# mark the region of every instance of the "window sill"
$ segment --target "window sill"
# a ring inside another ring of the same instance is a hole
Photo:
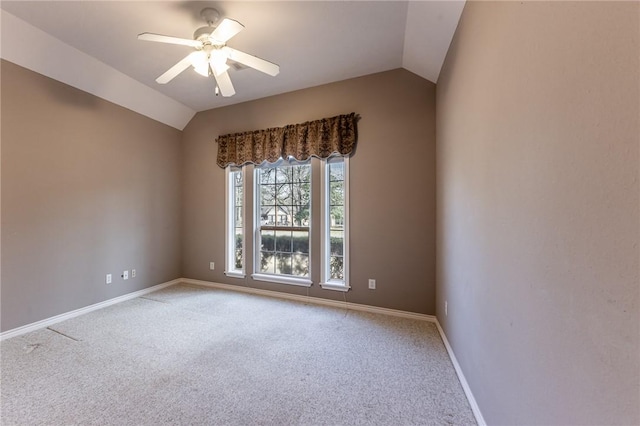
[[[323,289],[339,291],[345,292],[349,291],[350,288],[351,287],[345,284],[341,284],[328,282],[326,283],[321,283],[320,285]]]
[[[229,277],[236,278],[245,278],[245,274],[241,272],[227,271],[225,271],[224,274]]]
[[[312,281],[308,279],[304,278],[299,278],[278,276],[274,275],[262,274],[252,274],[252,278],[257,281],[263,281],[276,283],[283,284],[294,285],[298,286],[309,287],[312,285]]]

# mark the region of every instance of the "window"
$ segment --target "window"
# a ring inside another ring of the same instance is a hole
[[[322,226],[321,233],[322,237],[321,284],[323,288],[327,288],[346,291],[349,287],[348,282],[348,212],[348,158],[340,157],[331,157],[323,161],[322,168]]]
[[[227,262],[226,275],[244,278],[248,266],[252,278],[257,280],[310,287],[313,279],[320,282],[322,288],[344,291],[349,290],[349,254],[348,157],[335,156],[324,160],[314,159],[301,162],[292,158],[240,168],[227,167]],[[253,249],[246,253],[246,236],[253,232]],[[319,186],[314,183],[313,175],[320,177]],[[252,194],[247,204],[244,193]],[[312,205],[319,206],[314,213]]]
[[[255,210],[259,217],[256,223],[255,248],[255,264],[253,278],[256,279],[309,286],[311,284],[310,275],[311,188],[311,161],[301,162],[291,159],[255,167]]]
[[[226,269],[225,273],[230,276],[244,277],[244,266],[245,262],[244,251],[244,180],[242,168],[228,167],[226,170],[226,183],[227,189],[226,193],[227,217],[226,238],[227,242],[226,257]]]

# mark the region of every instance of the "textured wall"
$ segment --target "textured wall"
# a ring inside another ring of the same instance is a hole
[[[2,82],[2,153],[1,176],[2,212],[1,329],[7,330],[180,277],[180,142],[181,132],[86,93],[2,60],[1,76]],[[137,269],[137,277],[124,281],[118,278],[123,270]],[[106,273],[113,273],[113,284],[105,285]]]
[[[228,278],[224,274],[224,171],[215,164],[217,149],[215,138],[220,134],[274,127],[353,112],[360,114],[358,148],[351,162],[351,291],[346,294],[348,301],[430,314],[434,314],[435,284],[435,163],[435,85],[407,71],[399,69],[199,113],[184,130],[183,192],[184,196],[183,272],[185,277],[306,295],[307,288]],[[319,288],[319,265],[316,261],[312,266],[313,287],[308,291],[311,296],[342,300],[343,293]],[[367,278],[377,279],[377,289],[373,291],[367,288]],[[312,250],[319,251],[319,235],[313,234]],[[209,261],[216,261],[216,271],[208,271]],[[314,201],[314,210],[319,213],[319,203]],[[393,149],[404,153],[391,154]]]
[[[639,281],[639,101],[640,3],[583,2],[468,2],[437,86],[437,247],[437,312],[488,424],[640,424]],[[443,310],[448,300],[448,316]]]

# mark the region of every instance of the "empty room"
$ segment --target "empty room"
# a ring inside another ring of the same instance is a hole
[[[5,1],[0,2],[0,425],[90,425],[640,425],[640,1]]]

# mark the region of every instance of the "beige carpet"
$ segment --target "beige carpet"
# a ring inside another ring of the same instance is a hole
[[[159,425],[164,424],[271,425],[463,425],[476,423],[434,323],[336,309],[226,291],[185,286],[175,286],[75,318],[1,343],[1,424]]]

